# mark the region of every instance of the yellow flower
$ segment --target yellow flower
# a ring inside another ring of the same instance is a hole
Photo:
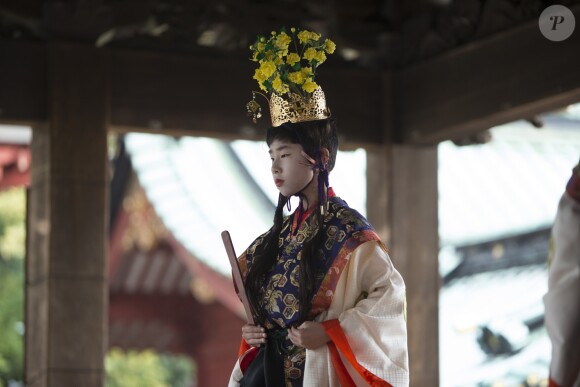
[[[312,80],[308,79],[302,86],[302,87],[306,92],[311,93],[317,89],[318,85],[314,82]]]
[[[319,61],[319,64],[323,63],[326,59],[326,56],[323,51],[318,51],[316,54],[315,58],[318,63]]]
[[[288,89],[286,85],[283,84],[281,79],[279,75],[274,79],[273,83],[272,81],[272,86],[276,93],[281,94],[285,93]]]
[[[296,84],[302,84],[305,80],[305,74],[301,71],[295,71],[297,72],[292,72],[288,74],[288,79],[292,82]]]
[[[317,52],[314,48],[310,47],[304,52],[303,58],[309,61],[311,61],[314,59],[315,59]]]
[[[327,53],[329,54],[333,54],[336,48],[336,46],[334,42],[329,39],[326,39],[324,44],[324,48]]]
[[[310,36],[310,35],[309,31],[303,30],[298,33],[298,36],[300,43],[304,44],[305,43],[309,40]]]
[[[291,66],[300,61],[300,58],[298,54],[293,52],[293,53],[288,54],[287,58],[286,59],[287,64],[288,64]]]
[[[273,31],[270,36],[261,37],[249,47],[252,52],[252,60],[260,64],[254,74],[254,79],[258,82],[260,89],[268,93],[274,93],[282,95],[291,91],[289,87],[302,89],[299,93],[305,95],[313,93],[319,86],[314,80],[315,76],[315,70],[319,65],[327,60],[327,55],[332,54],[336,49],[336,44],[329,39],[321,40],[321,35],[310,31],[291,28],[289,30]],[[289,46],[296,43],[296,35],[300,45],[295,49],[300,51],[289,52]],[[309,67],[301,67],[301,60],[309,62]],[[300,70],[293,71],[295,67]]]
[[[272,61],[274,59],[275,55],[273,51],[270,50],[265,53],[265,56],[268,61]]]
[[[259,70],[263,73],[267,80],[276,70],[276,66],[273,62],[269,61],[265,61],[261,63]]]
[[[269,78],[259,69],[256,69],[255,72],[253,79],[256,79],[260,84]]]
[[[304,44],[310,40],[315,42],[319,40],[321,35],[305,30],[298,32],[298,37],[300,41],[300,43]]]
[[[281,34],[277,36],[275,43],[276,47],[283,50],[287,48],[291,41],[291,39],[289,35],[288,35],[284,32],[281,33]]]

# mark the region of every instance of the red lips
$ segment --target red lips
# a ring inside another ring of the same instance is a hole
[[[279,179],[275,179],[275,184],[278,188],[279,187],[284,183],[284,180]]]

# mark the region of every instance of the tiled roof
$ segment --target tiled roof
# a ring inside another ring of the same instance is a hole
[[[544,128],[536,129],[523,120],[492,129],[493,141],[483,145],[457,146],[450,142],[444,142],[439,145],[439,229],[442,245],[457,245],[480,242],[548,227],[553,221],[558,201],[571,174],[571,170],[580,157],[580,120],[546,115]]]
[[[516,386],[523,382],[529,374],[534,373],[541,378],[547,378],[550,355],[550,343],[543,327],[529,332],[525,325],[527,319],[543,315],[542,297],[547,292],[547,269],[545,265],[531,265],[478,274],[458,279],[443,287],[440,292],[440,370],[442,386],[490,386],[495,385]],[[486,326],[508,337],[520,350],[509,355],[487,356],[477,343],[478,328]]]
[[[167,136],[140,134],[131,134],[126,136],[126,145],[139,181],[164,224],[187,249],[216,271],[224,275],[229,275],[230,269],[220,236],[221,231],[229,229],[238,252],[243,250],[256,236],[256,230],[266,231],[270,226],[273,207],[265,198],[260,189],[250,179],[245,179],[239,171],[239,163],[226,143],[214,139],[185,137],[178,140]]]

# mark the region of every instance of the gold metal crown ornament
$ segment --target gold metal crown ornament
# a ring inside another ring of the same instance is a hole
[[[327,119],[331,115],[330,110],[326,105],[325,95],[320,85],[312,94],[309,98],[305,98],[298,94],[290,92],[286,99],[273,93],[269,100],[269,104],[272,126],[276,127],[288,122],[295,123],[300,122]],[[255,99],[255,93],[261,94],[266,99],[268,98],[260,92],[253,92],[253,99],[247,104],[248,114],[252,116],[255,124],[261,116],[261,107]]]
[[[270,113],[273,126],[279,126],[286,122],[296,123],[299,122],[325,119],[330,116],[330,111],[326,105],[325,94],[319,85],[309,98],[305,98],[298,94],[294,93],[289,93],[287,100],[281,97],[276,94],[272,94],[270,101]]]
[[[272,125],[279,126],[287,121],[293,123],[325,119],[330,116],[330,111],[326,104],[325,96],[322,89],[315,81],[316,70],[336,48],[335,43],[328,39],[321,41],[321,35],[309,31],[291,28],[288,34],[283,27],[280,32],[273,31],[270,37],[259,36],[254,44],[250,48],[253,54],[251,60],[259,64],[254,76],[263,92],[271,94],[269,98],[260,92],[254,91],[252,100],[246,105],[248,113],[253,119],[254,123],[262,116],[262,108],[256,100],[256,94],[262,95],[269,103]]]

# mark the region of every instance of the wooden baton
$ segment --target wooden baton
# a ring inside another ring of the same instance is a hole
[[[220,233],[232,268],[233,279],[236,288],[236,292],[244,307],[248,323],[254,325],[255,323],[251,310],[250,306],[245,290],[244,284],[232,241],[229,233],[227,230]]]

